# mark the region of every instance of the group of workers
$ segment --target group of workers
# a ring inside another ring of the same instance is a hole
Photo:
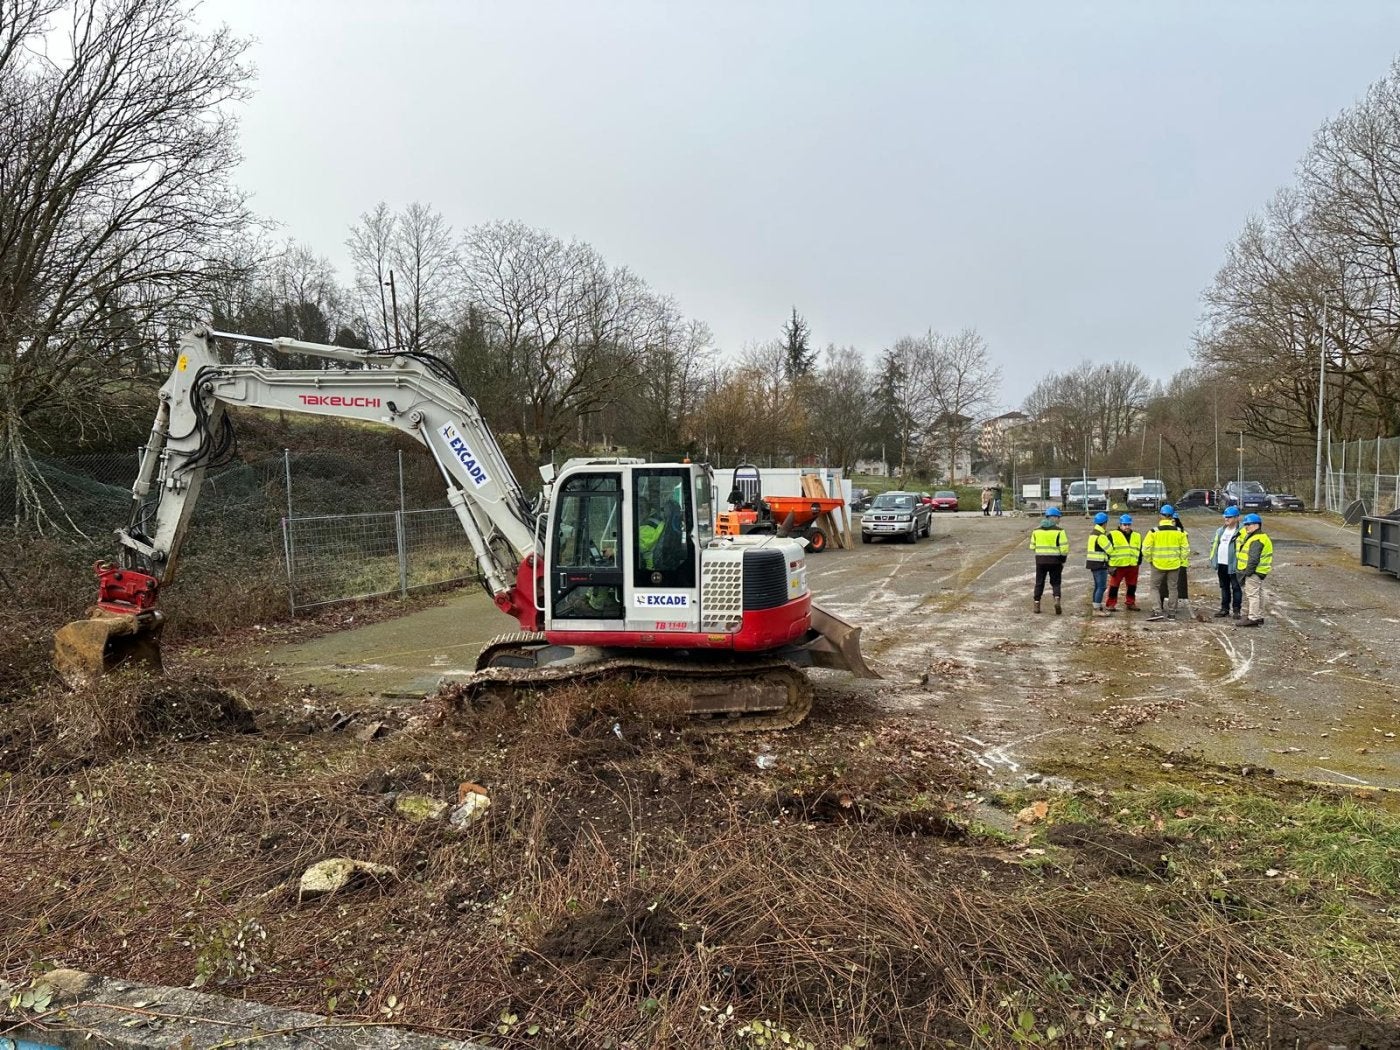
[[[1149,620],[1175,620],[1187,595],[1187,568],[1191,554],[1188,534],[1171,504],[1161,507],[1159,523],[1146,533],[1135,532],[1131,515],[1121,515],[1116,528],[1108,529],[1109,515],[1099,511],[1087,542],[1086,564],[1094,580],[1092,603],[1095,612],[1112,613],[1117,610],[1120,590],[1125,591],[1125,610],[1138,610],[1137,591],[1139,572],[1144,561],[1150,567],[1155,605]],[[1209,561],[1216,569],[1221,598],[1217,618],[1232,618],[1239,627],[1257,627],[1263,624],[1263,584],[1272,569],[1272,540],[1263,530],[1261,517],[1253,512],[1242,516],[1237,506],[1227,506],[1210,544]],[[1034,612],[1039,614],[1046,583],[1050,585],[1056,614],[1062,613],[1062,571],[1070,551],[1068,538],[1060,524],[1061,510],[1051,506],[1031,536],[1030,547],[1035,556]]]

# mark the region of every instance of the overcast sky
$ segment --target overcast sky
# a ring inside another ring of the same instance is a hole
[[[1319,123],[1355,101],[1400,51],[1400,3],[1384,0],[1128,3],[866,2],[470,2],[466,0],[205,0],[199,19],[255,37],[256,97],[241,111],[244,163],[237,176],[258,210],[343,268],[347,228],[378,201],[431,203],[455,228],[510,218],[591,244],[708,323],[725,351],[775,337],[793,305],[808,319],[816,344],[854,345],[872,360],[900,335],[976,326],[1004,371],[1004,405],[1017,406],[1041,375],[1082,361],[1128,358],[1160,378],[1187,364],[1200,294],[1245,218],[1285,183]]]

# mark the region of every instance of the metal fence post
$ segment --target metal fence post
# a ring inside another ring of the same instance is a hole
[[[284,554],[286,561],[286,566],[290,614],[295,617],[297,610],[296,601],[295,578],[292,556],[291,523],[289,517],[282,517],[282,528],[284,543]]]
[[[284,472],[287,503],[287,516],[289,519],[293,517],[292,478],[289,449],[284,449]]]
[[[395,519],[396,541],[398,553],[398,563],[400,590],[401,597],[405,599],[408,595],[408,557],[404,511],[395,512]]]

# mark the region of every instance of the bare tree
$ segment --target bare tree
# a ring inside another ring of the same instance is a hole
[[[955,475],[959,451],[969,447],[976,422],[994,403],[1000,390],[1001,373],[990,361],[985,340],[974,329],[968,328],[951,337],[935,336],[932,341],[934,349],[931,368],[932,398],[935,408],[934,427],[948,456],[948,477],[950,484],[957,483]]]
[[[542,457],[559,446],[581,415],[591,414],[614,401],[658,324],[651,294],[641,280],[626,270],[610,270],[593,247],[577,242],[566,243],[549,234],[517,223],[498,222],[472,228],[461,241],[460,259],[467,296],[484,335],[481,348],[514,392],[511,408],[524,453]]]
[[[430,206],[415,202],[396,215],[383,201],[362,216],[346,241],[355,271],[354,285],[361,321],[371,342],[380,346],[398,346],[410,351],[440,351],[446,348],[454,328],[450,322],[458,301],[460,270],[451,228]]]
[[[103,394],[174,327],[192,319],[221,270],[221,243],[248,218],[242,201],[226,178],[237,160],[235,127],[227,107],[244,97],[251,72],[241,63],[246,44],[223,28],[205,36],[196,31],[188,3],[170,0],[0,0],[0,233],[0,454],[17,479],[16,517],[42,524],[42,488],[30,452],[34,422],[44,416],[62,415],[79,437],[102,422]],[[63,36],[54,56],[46,49]]]
[[[849,474],[854,468],[855,462],[869,446],[876,411],[874,379],[862,356],[852,347],[838,348],[831,344],[825,351],[825,362],[813,389],[811,414],[816,424],[814,436],[828,464],[839,466]]]

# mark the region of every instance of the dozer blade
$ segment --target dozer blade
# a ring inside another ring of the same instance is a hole
[[[882,677],[867,665],[862,654],[860,644],[861,628],[849,623],[812,603],[810,610],[811,627],[820,636],[805,646],[814,666],[847,671],[860,678],[878,679]]]
[[[113,614],[97,609],[87,619],[72,622],[59,629],[54,636],[53,664],[61,679],[71,688],[79,688],[119,667],[139,667],[158,673],[163,671],[160,642],[164,619],[159,613]]]

